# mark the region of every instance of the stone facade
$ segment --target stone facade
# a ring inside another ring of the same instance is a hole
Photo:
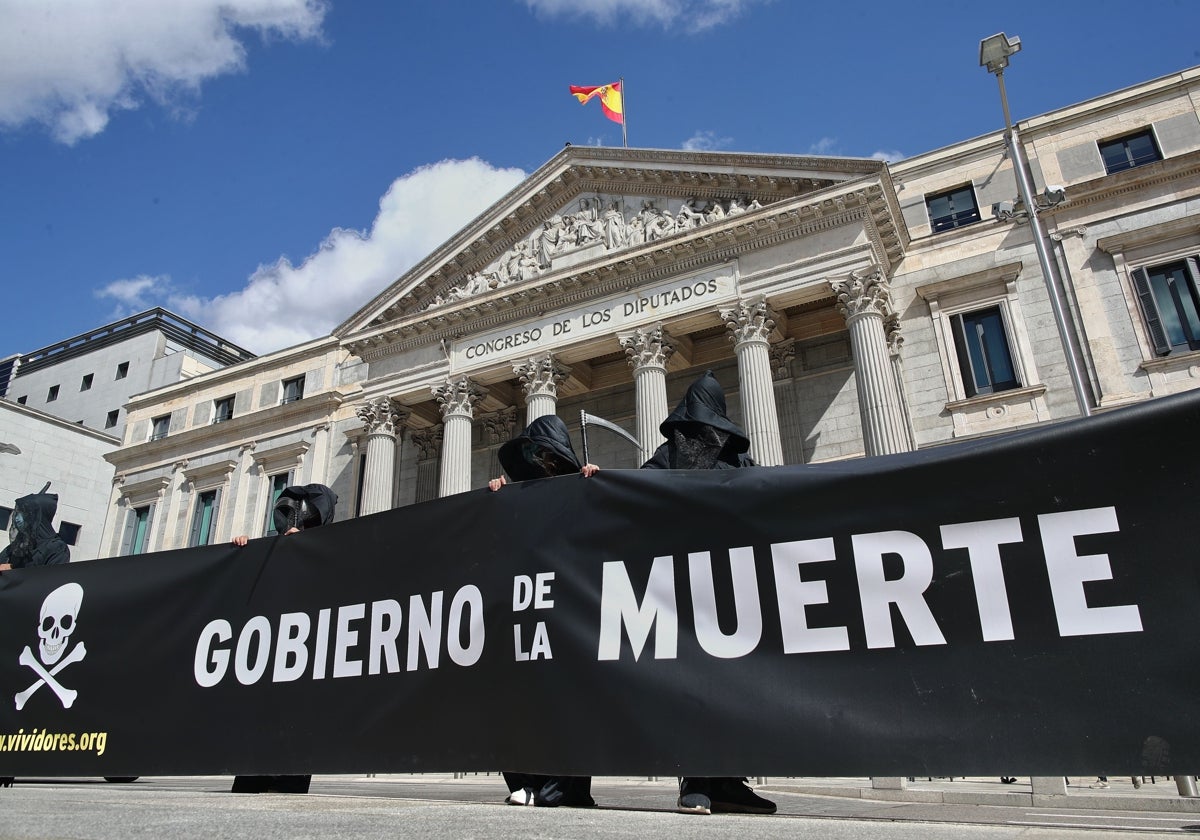
[[[111,507],[113,468],[103,458],[122,444],[146,440],[154,434],[152,420],[137,425],[137,441],[128,438],[126,403],[131,396],[205,374],[233,362],[253,358],[253,354],[164,309],[151,309],[0,363],[0,372],[5,372],[0,441],[16,447],[20,452],[0,452],[0,507],[11,509],[16,498],[38,490],[49,480],[51,492],[60,495],[56,525],[72,545],[72,560],[82,560],[110,554],[103,535]],[[7,523],[0,523],[0,545],[7,544]]]
[[[8,400],[0,400],[0,506],[12,512],[16,498],[40,491],[47,481],[52,482],[48,492],[59,495],[58,509],[53,526],[75,541],[70,547],[72,561],[101,557],[101,546],[111,487],[112,467],[103,459],[120,445],[116,438]],[[9,544],[7,516],[0,524],[0,549]]]
[[[164,309],[151,309],[17,357],[5,398],[119,438],[124,437],[126,421],[124,405],[131,396],[209,372],[229,364],[253,358],[253,354]]]
[[[109,551],[129,550],[122,519],[153,506],[158,513],[143,550],[184,545],[198,487],[236,500],[218,516],[217,537],[263,533],[272,475],[332,485],[342,518],[483,487],[498,471],[495,450],[530,418],[557,412],[579,439],[581,410],[620,424],[640,442],[638,447],[600,428],[588,431],[589,459],[605,468],[635,468],[657,444],[656,428],[695,376],[711,368],[727,391],[731,416],[750,431],[755,457],[764,465],[812,463],[906,451],[1071,418],[1078,410],[1033,241],[1019,209],[993,220],[992,205],[1013,201],[1018,189],[1000,131],[892,164],[860,159],[568,147],[321,340],[142,395],[128,405],[131,432],[111,459],[117,474]],[[1181,345],[1151,287],[1168,266],[1200,310],[1200,186],[1200,69],[1193,68],[1019,124],[1035,187],[1062,186],[1067,198],[1040,211],[1063,283],[1093,412],[1200,385],[1200,315],[1194,343]],[[300,370],[306,378],[302,404],[280,407],[270,396]],[[224,395],[234,397],[233,420],[214,425],[203,408]],[[1119,167],[1105,158],[1149,143],[1156,155]],[[170,414],[170,435],[154,442],[141,436],[154,418]]]

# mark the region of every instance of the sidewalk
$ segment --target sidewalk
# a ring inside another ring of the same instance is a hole
[[[1019,777],[1015,783],[1003,784],[998,777],[917,778],[902,789],[874,789],[870,778],[767,778],[757,786],[760,790],[831,796],[838,796],[883,801],[955,804],[1026,806],[1096,810],[1147,811],[1200,813],[1200,798],[1180,797],[1173,777],[1145,777],[1141,789],[1134,788],[1131,778],[1109,776],[1109,788],[1094,789],[1089,786],[1098,780],[1094,777],[1069,777],[1066,795],[1033,795],[1029,777]]]
[[[1145,777],[1140,789],[1135,788],[1129,776],[1109,776],[1109,788],[1091,788],[1097,776],[1068,778],[1066,795],[1033,795],[1030,777],[1019,777],[1013,784],[1003,784],[998,777],[917,778],[902,789],[876,789],[869,777],[789,777],[749,778],[749,783],[769,798],[771,792],[850,798],[869,801],[923,804],[978,805],[1119,811],[1135,811],[1200,814],[1200,798],[1180,797],[1174,777]],[[385,774],[369,777],[400,783],[474,783],[494,779],[499,784],[499,773],[450,774]],[[594,777],[593,792],[607,785],[673,788],[678,782],[673,777]]]

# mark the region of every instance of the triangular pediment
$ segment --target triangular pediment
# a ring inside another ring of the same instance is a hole
[[[707,233],[767,225],[780,208],[810,202],[816,215],[844,207],[844,198],[822,197],[854,181],[886,179],[885,164],[865,159],[568,147],[371,301],[333,332],[352,345],[396,332],[388,326],[402,324],[406,334],[502,308],[515,301],[527,301],[533,290],[549,281],[578,282],[577,272],[594,272],[607,262],[641,261],[708,239]]]

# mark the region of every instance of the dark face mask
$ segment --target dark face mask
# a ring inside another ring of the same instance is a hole
[[[536,468],[545,476],[556,476],[569,474],[575,472],[575,468],[559,456],[547,449],[532,443],[525,443],[522,448],[522,454],[527,463]]]
[[[287,519],[287,525],[285,531],[294,528],[302,531],[311,524],[313,515],[306,502],[288,497],[282,497],[276,505],[276,510],[283,512]]]
[[[669,466],[673,469],[712,469],[718,461],[727,442],[731,436],[729,432],[720,430],[702,423],[685,423],[672,428],[672,444],[669,450]]]
[[[9,527],[9,538],[11,544],[21,544],[29,542],[29,538],[24,517],[20,511],[17,511],[12,514]]]

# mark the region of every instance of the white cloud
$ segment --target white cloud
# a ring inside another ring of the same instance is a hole
[[[126,308],[116,318],[156,305],[164,306],[257,353],[266,353],[325,335],[526,177],[520,169],[499,169],[475,158],[467,160],[449,160],[422,167],[395,180],[380,201],[379,212],[369,232],[335,228],[299,266],[284,257],[251,273],[241,290],[211,298],[186,294],[165,276],[143,276],[110,284],[98,294],[116,300]]]
[[[731,20],[753,5],[773,0],[525,0],[526,5],[537,13],[550,17],[589,18],[602,25],[612,25],[629,20],[638,25],[660,25],[664,30],[679,26],[692,33],[706,30]]]
[[[822,137],[821,139],[810,145],[808,153],[815,155],[830,155],[837,149],[837,138],[831,137]]]
[[[327,0],[122,0],[116,3],[93,0],[0,0],[0,129],[10,129],[32,122],[46,124],[58,141],[70,144],[102,132],[114,111],[134,109],[146,98],[165,104],[196,93],[204,80],[245,69],[245,47],[238,37],[246,30],[256,30],[261,36],[301,40],[319,38]]]
[[[697,130],[692,137],[682,143],[682,149],[686,151],[714,151],[730,147],[734,142],[732,137],[718,137],[714,131]]]
[[[108,298],[116,301],[117,306],[110,316],[116,320],[152,307],[156,305],[155,301],[164,299],[170,296],[172,288],[171,278],[167,275],[139,275],[133,278],[116,280],[95,292],[97,298]]]
[[[901,151],[889,151],[881,150],[874,153],[870,156],[871,159],[890,163],[902,160],[906,157]]]

